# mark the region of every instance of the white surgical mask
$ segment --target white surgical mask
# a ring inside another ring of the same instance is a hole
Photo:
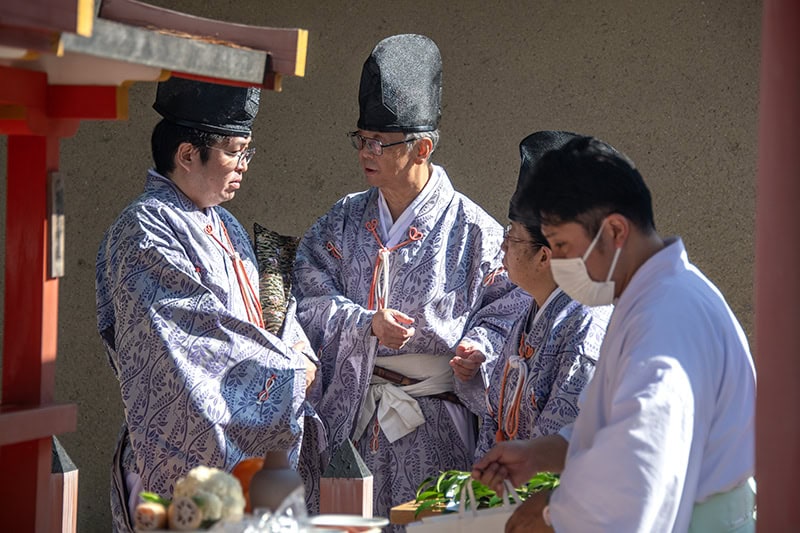
[[[622,248],[617,248],[614,255],[607,278],[604,282],[595,281],[589,276],[585,262],[600,238],[605,221],[604,219],[597,234],[582,257],[578,258],[558,259],[551,259],[551,269],[555,281],[564,292],[577,301],[587,306],[599,306],[612,304],[614,299],[614,290],[615,284],[611,279]]]

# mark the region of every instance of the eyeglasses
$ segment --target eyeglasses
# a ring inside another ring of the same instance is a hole
[[[384,148],[411,142],[413,142],[417,139],[408,139],[391,143],[385,144],[376,139],[364,137],[357,132],[349,132],[348,135],[354,148],[359,151],[366,145],[368,151],[376,156],[382,155]]]
[[[246,149],[238,151],[229,151],[222,148],[211,146],[205,146],[208,148],[214,150],[220,151],[232,158],[236,158],[236,168],[240,167],[243,163],[245,164],[249,164],[253,157],[255,153],[256,149],[255,147],[250,147]]]
[[[504,232],[503,237],[505,242],[506,241],[517,243],[527,243],[532,244],[536,247],[542,247],[543,245],[537,241],[517,238],[510,235],[510,231],[513,225],[509,224],[504,228]]]

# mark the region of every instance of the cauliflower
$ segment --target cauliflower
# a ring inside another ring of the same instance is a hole
[[[194,499],[202,509],[204,521],[208,520],[215,521],[220,519],[231,520],[238,520],[242,518],[245,502],[241,486],[238,480],[230,474],[219,469],[199,466],[190,471],[186,477],[179,479],[174,488],[173,499],[181,496]]]

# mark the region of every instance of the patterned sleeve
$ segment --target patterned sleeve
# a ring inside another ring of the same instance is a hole
[[[297,316],[321,362],[322,374],[322,397],[313,405],[322,416],[327,428],[329,442],[334,448],[349,437],[358,411],[353,405],[358,406],[369,384],[375,357],[376,338],[370,334],[373,313],[344,296],[342,241],[343,214],[340,202],[309,229],[299,246],[293,274],[293,293],[297,300]]]
[[[598,320],[582,306],[579,306],[562,321],[554,326],[545,344],[537,356],[539,361],[555,358],[555,378],[549,391],[533,391],[537,398],[537,407],[540,412],[531,433],[531,438],[558,433],[562,427],[572,423],[578,415],[578,398],[593,376],[601,342],[605,329],[605,322]],[[547,399],[540,403],[539,397]]]
[[[492,374],[490,376],[484,399],[484,408],[480,415],[480,422],[479,433],[474,457],[476,462],[482,458],[496,443],[496,435],[498,428],[497,413],[500,391],[505,363],[505,357],[502,357],[494,367]]]
[[[482,229],[483,239],[482,260],[476,262],[484,267],[474,281],[481,286],[480,304],[471,316],[463,338],[477,344],[486,358],[481,370],[482,375],[467,383],[455,380],[456,391],[470,410],[480,416],[486,410],[483,392],[498,362],[498,357],[511,337],[514,326],[519,317],[525,314],[531,304],[531,297],[521,289],[516,287],[502,270],[503,253],[500,248],[502,233],[498,224],[492,219],[491,224]]]

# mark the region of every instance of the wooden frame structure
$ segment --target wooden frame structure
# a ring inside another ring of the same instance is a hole
[[[800,391],[797,381],[800,376],[800,308],[797,303],[800,299],[800,227],[796,216],[800,198],[800,158],[796,142],[800,135],[800,2],[793,0],[763,0],[761,55],[755,264],[756,344],[755,350],[759,380],[756,410],[756,476],[758,483],[758,530],[768,532],[796,531],[800,518],[800,506],[796,503],[800,493],[800,418],[793,410],[800,402]]]
[[[128,114],[128,86],[135,81],[158,81],[173,75],[223,83],[280,90],[283,75],[304,76],[308,31],[247,26],[196,17],[127,0],[4,0],[0,7],[0,133],[8,136],[4,317],[2,395],[0,399],[0,511],[0,521],[6,531],[51,531],[51,437],[77,429],[77,405],[54,403],[58,313],[58,279],[63,273],[63,230],[62,181],[59,174],[59,140],[76,134],[81,120],[125,120]]]

